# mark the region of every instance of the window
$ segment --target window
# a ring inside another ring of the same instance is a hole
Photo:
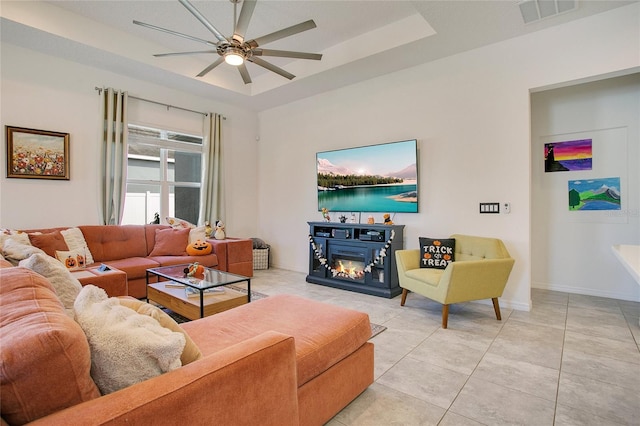
[[[178,217],[193,223],[197,223],[199,211],[201,176],[202,137],[198,136],[130,124],[128,128],[129,134],[127,177],[127,187],[122,224],[142,224],[154,222],[156,213],[163,224],[166,216]]]

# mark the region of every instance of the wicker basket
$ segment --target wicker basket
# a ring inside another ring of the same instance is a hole
[[[253,269],[258,270],[269,269],[269,254],[270,248],[264,248],[262,249],[253,249]]]

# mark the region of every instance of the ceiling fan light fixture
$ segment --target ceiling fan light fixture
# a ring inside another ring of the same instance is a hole
[[[226,63],[234,66],[238,66],[243,64],[245,59],[244,53],[240,48],[230,47],[225,51],[224,55],[224,59]]]
[[[233,35],[227,38],[215,28],[212,23],[193,6],[189,0],[178,0],[181,4],[205,26],[215,37],[217,41],[205,40],[186,34],[134,20],[133,23],[159,31],[178,36],[202,43],[215,48],[215,50],[170,53],[153,55],[159,57],[208,53],[214,53],[220,56],[200,72],[196,77],[202,77],[224,62],[237,68],[245,84],[251,83],[251,79],[244,61],[249,61],[281,76],[290,80],[296,76],[260,57],[269,56],[297,59],[320,60],[323,54],[258,48],[262,45],[282,39],[317,27],[312,19],[245,42],[245,34],[255,7],[258,0],[229,0],[234,4]],[[237,5],[242,2],[242,8],[238,17],[236,11]],[[555,1],[570,2],[579,0],[544,0],[548,1]],[[543,1],[541,0],[520,0],[524,1]]]

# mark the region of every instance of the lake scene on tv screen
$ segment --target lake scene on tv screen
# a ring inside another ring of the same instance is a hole
[[[417,140],[404,141],[317,153],[316,157],[317,167],[318,209],[326,208],[330,211],[347,212],[397,212],[418,213],[417,162]]]

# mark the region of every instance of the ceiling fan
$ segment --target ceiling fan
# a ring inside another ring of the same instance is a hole
[[[245,40],[245,34],[256,5],[257,0],[230,0],[234,5],[234,32],[232,36],[227,38],[214,27],[209,20],[205,17],[187,0],[177,0],[193,15],[216,37],[214,42],[153,25],[134,20],[134,24],[171,34],[209,45],[216,50],[211,50],[154,54],[155,57],[213,53],[217,53],[220,57],[200,72],[197,76],[202,77],[219,65],[224,62],[237,67],[245,84],[251,83],[251,79],[246,66],[246,61],[251,62],[290,80],[296,76],[281,68],[268,62],[260,57],[266,56],[318,60],[322,59],[322,54],[280,50],[264,49],[259,46],[315,28],[316,24],[312,19],[251,40]],[[243,2],[240,14],[236,20],[237,4]]]

